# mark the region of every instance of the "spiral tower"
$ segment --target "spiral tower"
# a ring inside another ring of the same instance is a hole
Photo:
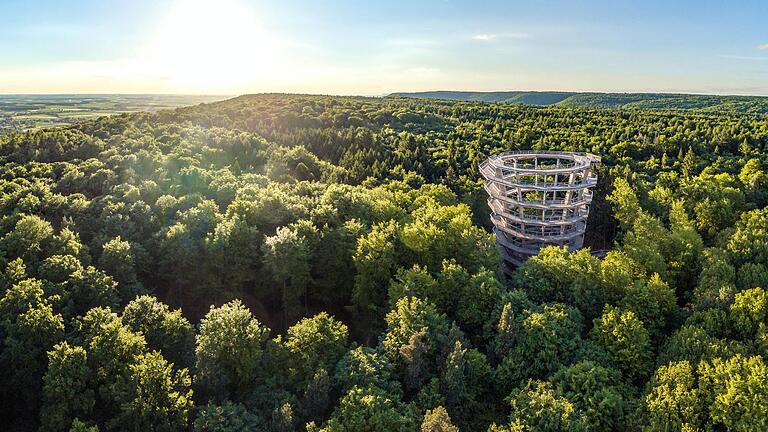
[[[590,189],[597,184],[597,176],[593,170],[593,165],[600,162],[600,157],[587,153],[544,151],[517,151],[492,156],[481,165],[480,173],[484,177],[495,235],[505,263],[504,270],[508,273],[530,257],[537,254],[543,247],[552,245],[567,246],[570,251],[582,248],[586,224],[593,195]]]

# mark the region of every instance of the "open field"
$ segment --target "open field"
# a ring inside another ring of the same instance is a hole
[[[129,112],[146,111],[154,112],[158,110],[221,100],[227,96],[171,95],[0,95],[0,134],[18,130],[25,130],[69,124],[75,122],[100,116]]]

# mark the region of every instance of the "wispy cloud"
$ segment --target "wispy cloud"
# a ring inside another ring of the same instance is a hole
[[[473,40],[482,41],[488,41],[493,40],[497,38],[497,35],[487,34],[478,34],[478,35],[471,36]]]
[[[768,51],[768,43],[760,45],[758,45],[757,48],[759,50]]]
[[[723,55],[719,57],[721,57],[726,59],[741,60],[763,61],[768,61],[768,56],[755,56],[733,55]]]
[[[502,39],[530,39],[531,37],[530,33],[520,32],[510,32],[512,33],[489,34],[477,34],[472,36],[471,39],[477,41],[492,41]]]

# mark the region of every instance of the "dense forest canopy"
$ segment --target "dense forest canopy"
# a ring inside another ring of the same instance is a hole
[[[65,127],[0,136],[0,391],[2,424],[6,430],[307,431],[765,431],[768,427],[768,134],[766,117],[643,110],[605,110],[393,98],[363,98],[265,94],[168,111],[105,117]],[[488,155],[504,150],[529,148],[593,152],[603,160],[586,242],[594,248],[611,249],[605,258],[547,248],[505,280],[498,272],[498,253],[488,227],[486,202],[476,169]]]
[[[488,92],[458,91],[426,91],[428,92],[395,93],[391,96],[416,98],[520,104],[545,106],[552,105],[580,108],[610,108],[633,109],[679,110],[692,111],[700,113],[718,113],[764,115],[768,113],[768,96],[731,96],[692,94],[658,93],[605,93],[583,92],[533,91],[510,91]]]

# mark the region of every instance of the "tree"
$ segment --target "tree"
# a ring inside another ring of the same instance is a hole
[[[36,265],[44,258],[48,251],[54,232],[52,225],[47,221],[38,216],[32,215],[24,215],[17,221],[13,230],[0,239],[0,252],[9,259],[14,258],[21,258],[26,265]]]
[[[130,242],[123,241],[119,235],[103,245],[102,253],[99,259],[99,266],[104,272],[112,277],[118,284],[120,296],[123,302],[127,302],[145,291],[143,286],[138,280],[135,267],[135,259]]]
[[[240,396],[252,387],[263,350],[263,346],[269,331],[263,326],[238,299],[218,308],[212,307],[201,321],[195,353],[196,357],[197,383],[204,398],[211,398],[222,401],[227,395]]]
[[[110,427],[138,430],[177,431],[186,427],[188,423],[188,417],[194,405],[190,388],[191,383],[187,368],[173,371],[171,366],[157,351],[138,356],[135,363],[130,366],[130,372],[128,384],[128,392],[121,406],[121,412],[115,419],[109,422]]]
[[[399,299],[394,310],[387,314],[387,330],[381,342],[381,347],[388,360],[397,366],[403,376],[408,377],[407,382],[409,388],[416,389],[435,374],[440,353],[447,351],[447,345],[449,341],[450,324],[446,316],[438,312],[434,306],[416,297]]]
[[[346,351],[348,343],[348,333],[347,326],[336,320],[325,312],[321,312],[313,317],[304,319],[288,329],[288,335],[284,344],[292,355],[293,363],[300,381],[308,381],[320,368],[326,371],[335,370],[337,364]]]
[[[194,358],[195,335],[194,329],[187,319],[181,315],[181,310],[171,311],[168,306],[160,302],[153,296],[143,295],[136,298],[127,304],[123,312],[122,321],[134,331],[143,334],[149,348],[160,351],[164,357],[178,368],[182,368],[192,366]]]
[[[741,266],[737,278],[737,284],[740,289],[745,289],[768,286],[768,270],[763,264],[755,263],[750,263],[748,262]]]
[[[624,229],[627,230],[633,226],[636,220],[643,212],[636,195],[627,181],[621,178],[617,178],[613,184],[613,190],[611,194],[607,199],[614,205],[613,209],[616,219],[618,219]]]
[[[395,376],[393,365],[379,352],[370,348],[364,347],[358,347],[349,350],[339,362],[336,371],[336,380],[339,384],[343,392],[347,392],[354,386],[365,388],[371,386],[377,387],[388,391],[388,393],[393,394],[400,389],[399,383],[394,380]]]
[[[365,327],[371,327],[382,314],[386,299],[386,289],[397,262],[396,257],[396,240],[399,226],[394,220],[389,223],[374,225],[368,234],[358,239],[357,249],[353,258],[356,271],[355,283],[352,295],[353,311]]]
[[[394,307],[400,298],[415,296],[430,302],[434,304],[442,310],[446,310],[448,305],[447,293],[442,288],[426,268],[415,264],[412,269],[405,269],[401,268],[397,270],[394,280],[390,283],[388,292],[390,307]]]
[[[610,358],[629,379],[636,381],[644,379],[649,371],[651,359],[651,348],[648,333],[644,326],[633,311],[610,306],[606,306],[602,317],[595,320],[591,334],[591,338],[608,352]]]
[[[745,338],[751,338],[760,327],[764,328],[768,319],[768,296],[763,289],[758,287],[746,290],[737,294],[730,308],[730,316],[734,326]]]
[[[287,329],[289,317],[293,316],[300,300],[306,293],[306,286],[309,280],[309,253],[304,238],[299,236],[296,231],[287,227],[278,229],[276,234],[265,239],[263,250],[265,266],[270,272],[274,280],[280,285],[283,310],[283,324]]]
[[[565,366],[576,360],[582,344],[581,335],[581,317],[577,310],[564,305],[555,303],[544,305],[541,310],[524,311],[516,335],[516,342],[511,352],[503,359],[496,372],[503,395],[507,394],[514,388],[524,383],[528,378],[539,379],[545,378]]]
[[[399,399],[394,399],[383,390],[376,387],[362,388],[355,386],[340,400],[339,405],[325,427],[321,429],[308,428],[309,431],[328,432],[347,432],[358,431],[381,432],[409,432],[417,429],[416,420]]]
[[[494,273],[488,270],[481,268],[477,273],[472,276],[468,284],[462,286],[459,292],[456,307],[456,319],[462,329],[471,334],[482,334],[483,327],[491,318],[491,314],[495,306],[503,293],[504,289]]]
[[[255,227],[250,226],[244,217],[240,215],[235,215],[218,224],[213,232],[206,237],[205,244],[207,254],[212,263],[213,269],[217,274],[221,289],[214,292],[214,303],[220,299],[221,293],[228,296],[240,295],[246,284],[253,283],[256,275],[262,264],[262,252],[261,247],[264,237]]]
[[[116,282],[108,275],[92,266],[80,268],[71,275],[63,289],[61,301],[63,313],[65,317],[83,316],[91,309],[97,307],[107,307],[116,309],[121,302]]]
[[[458,428],[452,424],[450,416],[443,406],[439,406],[432,410],[428,410],[425,415],[421,427],[421,432],[459,432]]]
[[[548,246],[542,249],[539,254],[526,261],[515,273],[514,279],[518,286],[522,286],[533,300],[539,302],[573,302],[577,280],[581,286],[588,285],[593,288],[598,285],[597,280],[600,264],[599,260],[589,254],[588,250],[583,250],[570,254],[567,247]],[[581,292],[582,297],[588,296]]]
[[[671,362],[666,366],[661,366],[655,373],[650,384],[650,390],[645,398],[645,403],[648,414],[646,418],[649,423],[649,429],[653,431],[686,430],[686,428],[694,430],[700,427],[706,412],[702,410],[701,392],[697,387],[697,382],[694,370],[688,361]]]
[[[768,191],[768,175],[763,170],[759,159],[753,158],[746,163],[739,174],[739,179],[746,188],[750,198],[758,207],[764,206],[768,197],[767,189]]]
[[[8,420],[15,419],[34,423],[37,419],[42,387],[42,377],[47,365],[46,352],[63,338],[64,330],[64,322],[61,315],[54,313],[52,307],[44,295],[40,281],[28,279],[16,284],[6,291],[0,301],[0,366],[6,371],[0,379],[0,396],[4,407],[9,416]]]
[[[71,346],[65,341],[54,346],[48,354],[49,367],[44,377],[44,401],[41,414],[42,424],[42,429],[48,431],[62,431],[67,429],[74,419],[80,417],[87,418],[91,416],[96,402],[95,393],[89,386],[92,372],[88,365],[86,351],[80,346]]]
[[[246,432],[257,430],[263,426],[263,421],[257,416],[249,412],[243,405],[229,401],[225,401],[220,405],[215,405],[210,403],[199,409],[197,416],[195,419],[193,427],[196,432]]]
[[[736,225],[736,229],[728,241],[728,250],[731,252],[736,263],[740,265],[749,262],[762,264],[768,266],[768,220],[768,208],[760,210],[754,210],[743,213],[740,220]]]
[[[535,381],[529,381],[519,392],[511,397],[512,413],[511,411],[509,430],[514,431],[523,431],[530,430],[534,431],[571,432],[584,430],[584,419],[572,403],[565,398],[558,395],[551,385],[545,382]],[[492,431],[501,431],[502,429],[491,427]]]
[[[632,400],[627,396],[631,390],[621,383],[621,374],[616,370],[604,367],[589,361],[584,361],[562,369],[553,376],[551,382],[558,393],[571,401],[576,409],[584,415],[584,428],[588,431],[622,431],[628,428],[627,420],[633,408]]]
[[[688,149],[682,161],[682,166],[681,166],[683,174],[686,178],[691,178],[695,174],[697,162],[696,161],[696,156],[693,151],[692,147],[688,147]]]
[[[713,424],[721,424],[728,430],[741,431],[764,430],[768,427],[768,407],[763,403],[768,397],[768,367],[761,356],[747,357],[737,355],[727,360],[714,358],[711,363],[705,361],[699,365],[700,387],[706,392],[710,393],[708,398],[710,402],[709,413]]]
[[[648,281],[637,281],[627,288],[627,293],[620,303],[621,307],[634,312],[648,330],[649,336],[654,340],[661,339],[665,329],[677,312],[677,308],[675,292],[660,278],[658,274],[654,274]]]
[[[670,336],[660,353],[658,357],[659,363],[664,364],[674,361],[687,361],[692,365],[696,365],[701,359],[710,360],[716,358],[729,358],[745,349],[737,343],[718,338],[711,335],[704,329],[693,324],[686,324]]]

